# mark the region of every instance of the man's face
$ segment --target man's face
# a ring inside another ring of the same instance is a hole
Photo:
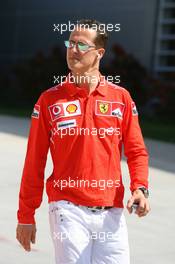
[[[78,27],[76,27],[76,29],[70,34],[69,41],[71,41],[74,43],[83,43],[94,47],[90,47],[88,50],[84,51],[80,51],[76,44],[74,47],[68,48],[67,49],[67,62],[69,69],[73,72],[78,74],[82,74],[92,69],[97,68],[98,70],[99,64],[99,59],[98,54],[104,50],[105,49],[97,49],[95,44],[94,41],[96,37],[96,31],[92,29],[86,29]]]

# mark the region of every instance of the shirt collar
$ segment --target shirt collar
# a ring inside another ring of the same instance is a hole
[[[66,78],[64,82],[64,86],[65,86],[67,92],[70,96],[74,96],[76,94],[81,92],[83,90],[79,88],[73,81],[71,73],[69,73]],[[103,96],[106,96],[107,92],[107,89],[108,85],[106,79],[105,81],[105,76],[104,76],[100,74],[100,82],[96,88],[95,90],[100,94]]]

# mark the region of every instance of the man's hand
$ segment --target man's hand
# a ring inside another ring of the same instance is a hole
[[[28,225],[18,224],[16,230],[16,237],[17,239],[26,251],[31,251],[31,248],[30,243],[35,243],[36,231],[36,225],[34,224]]]
[[[132,195],[130,199],[129,199],[127,204],[127,208],[130,214],[132,213],[132,206],[134,203],[138,204],[138,206],[135,213],[140,217],[146,216],[150,210],[150,206],[147,197],[146,199],[142,191],[138,189],[139,190],[135,190]]]

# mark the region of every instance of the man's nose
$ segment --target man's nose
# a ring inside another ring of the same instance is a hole
[[[71,49],[74,53],[78,53],[79,51],[77,45],[75,44]]]

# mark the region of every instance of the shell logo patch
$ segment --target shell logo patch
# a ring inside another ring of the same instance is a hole
[[[77,105],[73,104],[69,104],[66,108],[66,111],[69,113],[75,113],[77,110]]]

